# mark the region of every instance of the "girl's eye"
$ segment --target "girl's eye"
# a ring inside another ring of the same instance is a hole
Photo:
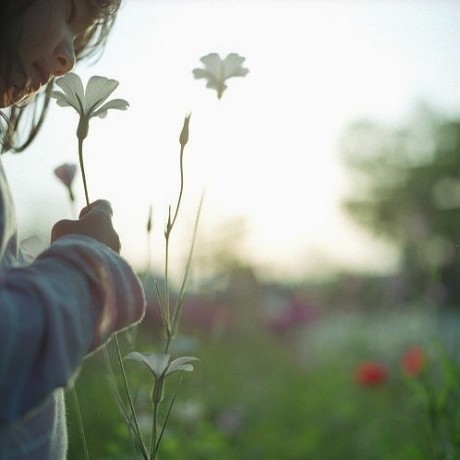
[[[68,24],[71,24],[74,20],[76,16],[76,7],[75,0],[69,0],[69,11],[68,20]]]

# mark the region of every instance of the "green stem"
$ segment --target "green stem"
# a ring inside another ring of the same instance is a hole
[[[85,460],[89,460],[89,452],[83,423],[80,406],[78,396],[76,390],[75,385],[73,385],[71,391],[73,397],[77,421],[81,438]]]
[[[171,414],[174,403],[177,396],[177,388],[176,391],[173,396],[166,415],[164,422],[159,435],[158,434],[156,443],[155,452],[155,456],[158,453],[161,441],[167,425],[169,418]],[[179,383],[180,385],[181,381],[181,379]]]
[[[174,215],[170,226],[171,230],[177,218],[182,198],[184,186],[184,180],[183,161],[184,145],[181,145],[180,152],[179,167],[180,165],[180,189],[178,198]]]
[[[84,139],[82,138],[78,138],[78,154],[80,167],[83,181],[84,190],[86,202],[87,207],[90,203],[89,198],[86,176],[84,165],[83,156],[83,143]]]
[[[86,460],[89,460],[89,453],[87,445],[85,433],[83,423],[78,397],[75,386],[73,386],[72,391],[75,407],[78,424],[83,446],[84,455]],[[80,163],[84,185],[85,191],[85,195],[88,203],[88,195],[87,191],[86,180],[84,172],[83,157],[83,139],[79,138],[78,143],[78,151]],[[73,205],[73,200],[71,200],[71,201]]]
[[[135,434],[143,457],[145,460],[149,460],[148,452],[143,441],[134,406],[129,387],[121,353],[118,337],[115,335],[114,337],[119,365],[120,367],[124,385],[133,421]],[[83,146],[84,136],[78,136],[78,153],[79,161],[83,182],[86,204],[88,207],[90,204],[88,189],[84,164],[83,153]],[[104,349],[106,362],[116,387],[116,383],[110,357],[106,346]]]
[[[175,307],[174,312],[171,329],[175,331],[178,325],[185,298],[185,291],[186,285],[189,275],[195,245],[200,217],[204,199],[204,192],[201,197],[195,221],[193,233],[192,240],[188,257],[185,271],[179,293],[177,302]],[[169,344],[165,351],[168,352]]]
[[[171,220],[171,207],[169,210],[168,221],[165,232],[165,305],[167,321],[165,325],[166,333],[165,353],[167,353],[175,332],[171,322],[170,301],[169,276],[169,250],[170,236],[178,216],[184,189],[184,178],[183,157],[185,145],[181,145],[180,150],[179,166],[180,168],[180,189],[173,217]]]
[[[114,339],[116,347],[117,355],[118,360],[123,380],[125,390],[133,419],[137,437],[138,437],[138,442],[140,446],[143,456],[148,459],[148,453],[143,441],[141,431],[138,422],[134,405],[129,387],[121,353],[121,351],[117,335],[115,335]]]
[[[169,276],[169,242],[170,230],[172,229],[172,225],[165,234],[165,274],[164,272],[165,280],[165,294],[164,298],[165,302],[165,310],[166,322],[165,327],[166,331],[165,331],[167,339],[168,340],[171,334],[170,323],[170,299]]]
[[[150,460],[154,460],[156,458],[157,450],[156,445],[157,447],[157,436],[158,416],[159,404],[158,402],[154,400],[153,403],[153,418],[152,423],[151,444],[150,448],[151,450],[151,455]]]

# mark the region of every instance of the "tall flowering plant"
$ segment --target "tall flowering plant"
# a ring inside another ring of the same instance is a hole
[[[145,443],[140,428],[133,399],[129,385],[118,338],[115,337],[116,352],[122,376],[127,404],[125,404],[116,385],[116,381],[108,352],[105,348],[105,355],[117,401],[135,439],[134,440],[144,459],[150,459],[155,458],[158,452],[160,440],[166,424],[160,425],[158,420],[159,406],[163,399],[165,381],[168,376],[180,371],[189,371],[193,370],[192,362],[198,359],[193,357],[182,357],[172,360],[167,352],[178,322],[183,302],[177,305],[171,314],[169,298],[169,288],[166,284],[166,291],[163,297],[162,308],[162,314],[166,330],[167,342],[164,353],[142,353],[135,351],[131,352],[126,358],[144,363],[151,371],[154,377],[152,393],[153,412],[152,433],[149,448]],[[85,89],[79,76],[73,73],[69,73],[55,82],[62,91],[54,91],[52,95],[61,107],[71,107],[78,113],[79,121],[76,133],[78,141],[78,155],[83,182],[86,204],[90,205],[89,193],[84,164],[83,142],[88,135],[90,120],[95,117],[104,118],[110,109],[126,110],[129,104],[123,99],[117,99],[107,100],[118,85],[117,81],[97,76],[91,77]],[[170,235],[178,215],[183,191],[183,155],[185,146],[188,141],[188,128],[190,116],[186,116],[179,139],[181,147],[180,154],[181,186],[178,200],[173,214],[170,213],[165,233],[166,241],[168,246]],[[71,186],[75,172],[73,166],[63,165],[55,170],[56,175],[68,189],[70,201],[75,201]],[[168,267],[168,254],[165,261]],[[84,456],[88,456],[86,447]]]
[[[157,458],[161,441],[176,398],[176,393],[170,398],[165,411],[160,412],[160,407],[166,404],[164,396],[167,382],[169,377],[180,372],[190,372],[198,358],[191,356],[172,357],[170,348],[177,331],[185,300],[186,287],[195,241],[202,202],[199,207],[195,223],[190,251],[177,299],[173,301],[169,279],[169,260],[171,236],[179,215],[184,189],[184,152],[189,140],[189,127],[191,114],[185,116],[179,138],[180,149],[179,154],[180,186],[177,200],[174,206],[170,206],[164,232],[165,243],[164,288],[156,282],[156,289],[159,301],[165,336],[165,342],[162,351],[147,353],[134,350],[123,357],[117,335],[114,340],[117,358],[122,380],[124,396],[118,387],[109,354],[105,348],[105,357],[115,398],[133,437],[133,444],[144,460],[151,460]],[[118,85],[118,81],[95,75],[90,78],[85,88],[80,78],[72,72],[55,81],[60,90],[53,91],[52,95],[60,106],[73,108],[77,112],[79,120],[76,132],[78,143],[78,155],[86,202],[90,206],[89,194],[84,164],[84,140],[88,137],[90,121],[94,117],[104,118],[111,109],[126,110],[130,104],[123,99],[108,99]],[[152,414],[150,439],[146,441],[139,422],[124,363],[125,359],[142,363],[152,374],[151,400]],[[244,76],[248,71],[240,66],[244,59],[235,54],[230,54],[223,62],[215,52],[201,59],[207,69],[194,69],[195,78],[208,78],[208,88],[217,89],[219,100],[227,87],[224,81],[233,76]],[[55,174],[67,188],[70,201],[74,202],[72,184],[76,169],[70,165],[63,165],[55,170]],[[151,208],[146,230],[149,237],[152,230]],[[85,457],[89,458],[88,450],[85,446]],[[80,418],[81,430],[84,434],[82,423]]]

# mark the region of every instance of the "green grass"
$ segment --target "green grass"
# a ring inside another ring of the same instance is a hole
[[[333,315],[319,319],[285,337],[276,336],[247,312],[244,316],[244,328],[237,324],[230,330],[217,335],[195,330],[192,353],[201,359],[191,374],[184,375],[178,391],[178,397],[160,451],[160,460],[234,460],[338,460],[342,459],[367,460],[425,460],[448,458],[434,455],[430,449],[429,420],[421,396],[400,376],[399,357],[405,346],[415,342],[429,346],[437,331],[432,318],[421,312],[404,310],[398,313],[369,317],[357,314]],[[134,458],[128,433],[110,392],[102,357],[96,355],[87,360],[77,383],[91,458],[97,460]],[[388,380],[375,388],[363,388],[354,381],[354,368],[359,362],[371,359],[385,362],[390,372]],[[136,363],[128,363],[127,369],[132,387],[138,389],[137,403],[142,423],[147,422],[150,411],[148,397],[152,376]],[[69,460],[81,459],[81,446],[71,403],[69,398],[70,442]],[[146,352],[153,344],[146,343],[145,334],[141,333],[139,348]],[[166,397],[170,398],[177,382],[177,378],[168,385]]]

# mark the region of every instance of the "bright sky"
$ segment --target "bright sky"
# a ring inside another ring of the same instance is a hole
[[[191,112],[190,141],[185,154],[185,199],[177,233],[173,239],[173,266],[182,269],[201,192],[206,191],[197,251],[209,257],[225,242],[271,277],[300,277],[322,272],[328,263],[356,270],[386,270],[395,263],[393,252],[358,228],[340,211],[340,199],[350,185],[337,144],[346,123],[364,117],[395,123],[405,123],[422,100],[438,111],[454,116],[460,114],[460,3],[456,1],[236,0],[126,0],[104,56],[96,65],[76,70],[86,80],[92,73],[117,79],[120,84],[114,95],[130,101],[128,112],[110,112],[105,120],[92,121],[85,151],[90,197],[111,199],[125,257],[141,270],[146,262],[146,223],[149,204],[154,210],[153,266],[162,266],[162,234],[169,204],[175,201],[178,189],[178,137],[185,114]],[[77,162],[76,116],[70,109],[54,108],[38,141],[22,156],[6,156],[5,165],[16,198],[22,237],[51,226],[57,219],[70,216],[65,192],[51,171],[62,162]],[[201,80],[193,80],[192,69],[201,66],[199,59],[212,51],[224,57],[232,51],[246,58],[244,65],[251,70],[245,78],[231,79],[221,101]],[[84,205],[78,176],[79,204]]]

